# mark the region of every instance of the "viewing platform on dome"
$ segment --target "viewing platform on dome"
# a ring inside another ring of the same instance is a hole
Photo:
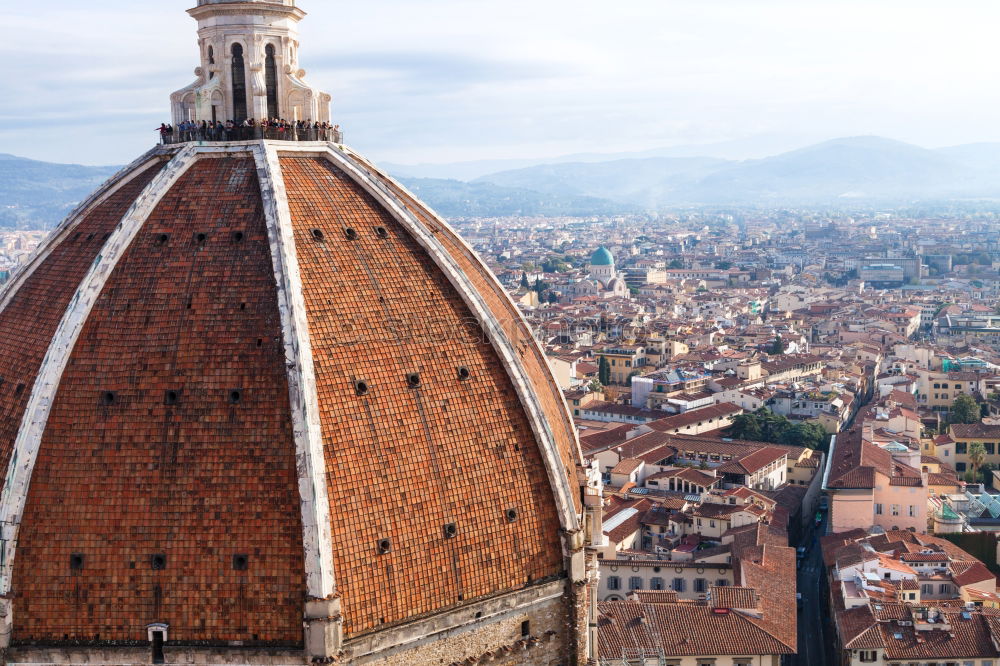
[[[171,145],[198,142],[231,142],[265,140],[300,142],[330,142],[338,144],[344,144],[343,131],[336,127],[260,126],[226,126],[219,124],[214,127],[193,123],[190,127],[162,125],[159,129],[160,145]]]

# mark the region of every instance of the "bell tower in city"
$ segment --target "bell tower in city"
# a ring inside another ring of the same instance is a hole
[[[201,0],[188,13],[198,21],[198,39],[201,63],[195,70],[197,81],[171,95],[172,118],[175,124],[185,121],[234,121],[238,123],[249,118],[262,119],[309,120],[315,122],[329,122],[331,95],[311,87],[304,81],[305,73],[299,64],[298,22],[307,14],[295,5],[295,0]]]

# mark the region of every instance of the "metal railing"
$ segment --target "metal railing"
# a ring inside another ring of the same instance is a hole
[[[343,131],[333,129],[313,128],[245,127],[227,128],[196,128],[182,131],[175,126],[171,132],[160,132],[160,144],[169,145],[193,142],[227,142],[261,140],[268,140],[302,142],[331,142],[339,144],[344,143]]]

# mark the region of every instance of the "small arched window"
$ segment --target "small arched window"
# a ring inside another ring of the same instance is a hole
[[[207,53],[208,59],[209,64],[215,64],[214,47],[209,44]]]

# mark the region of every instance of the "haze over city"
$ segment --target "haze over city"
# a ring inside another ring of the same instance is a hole
[[[959,3],[849,0],[804,3],[781,0],[628,0],[624,2],[497,0],[381,0],[367,3],[315,2],[302,28],[304,62],[310,79],[333,93],[333,116],[345,129],[350,141],[379,161],[409,164],[509,158],[544,158],[576,153],[637,151],[681,145],[726,143],[699,152],[727,158],[761,157],[838,136],[877,135],[931,147],[1000,140],[996,111],[1000,106],[1000,47],[993,30],[1000,22],[1000,6],[988,0],[970,0]],[[92,164],[121,164],[157,139],[152,129],[169,117],[162,93],[190,83],[195,60],[186,0],[139,3],[123,0],[89,3],[55,0],[44,3],[6,3],[0,12],[6,35],[1,50],[20,66],[6,68],[0,80],[6,93],[0,101],[0,145],[3,151],[39,160]]]

